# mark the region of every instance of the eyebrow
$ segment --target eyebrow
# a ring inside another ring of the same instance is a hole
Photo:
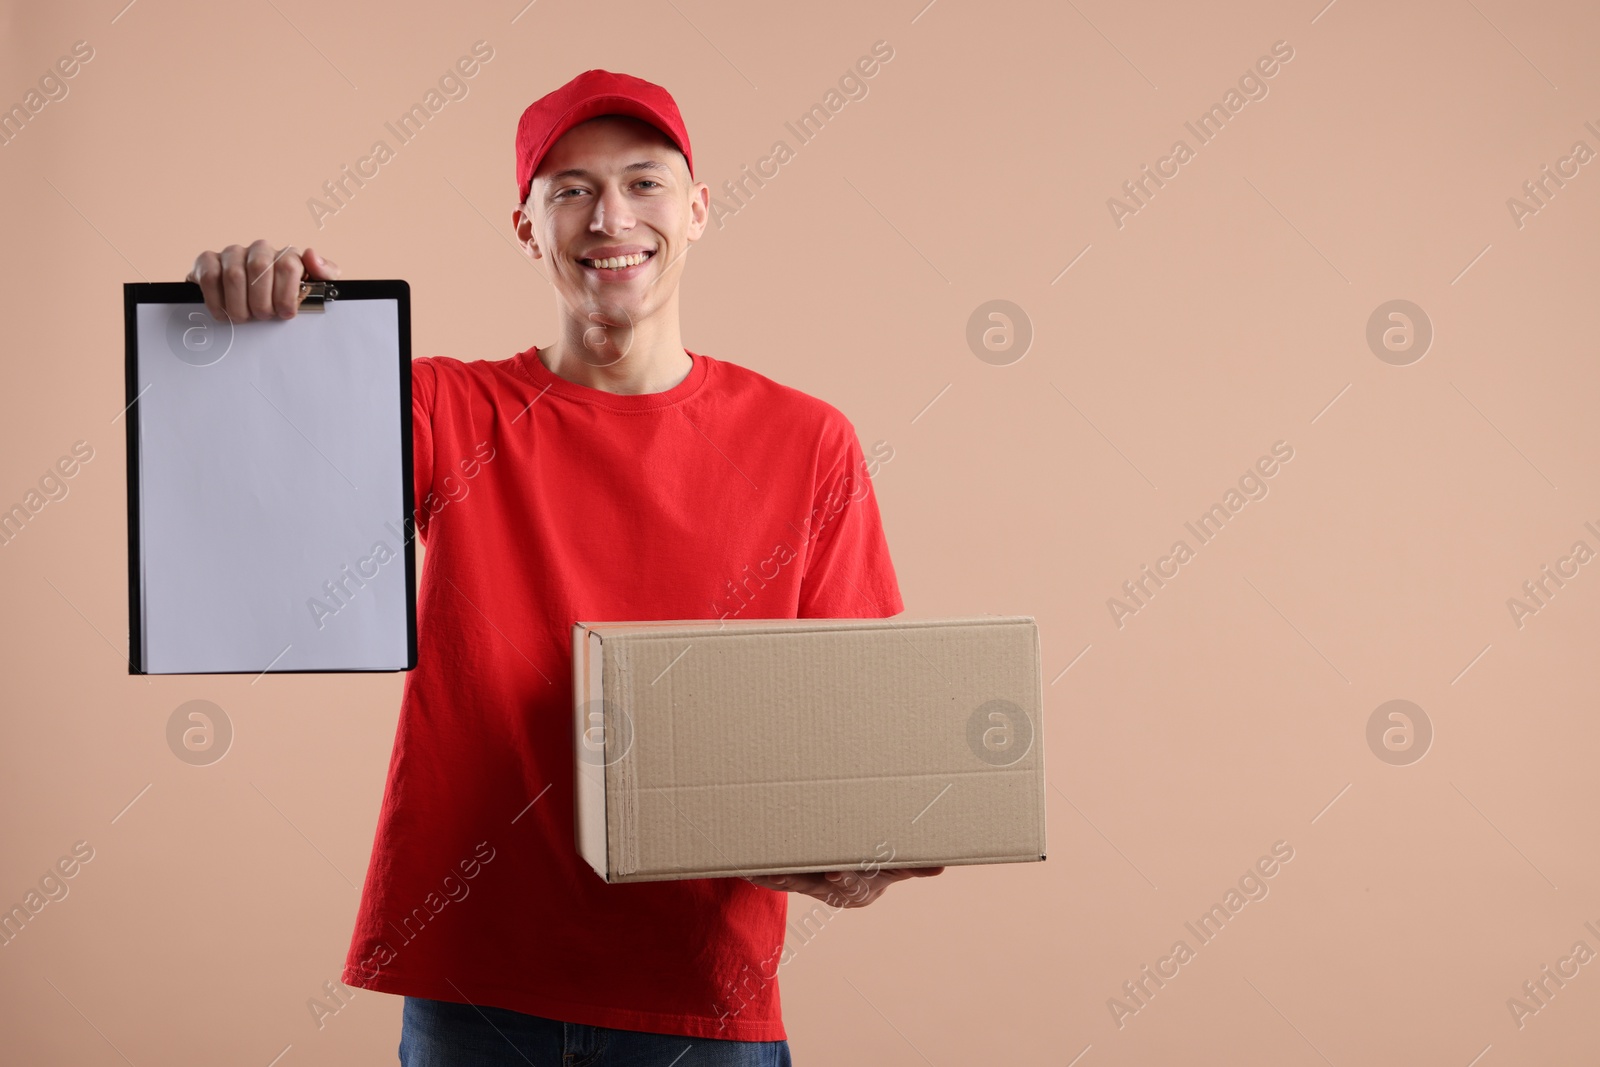
[[[667,165],[653,160],[632,163],[623,168],[623,174],[649,170],[670,174],[671,170]],[[592,177],[591,172],[581,168],[569,168],[548,176],[544,179],[552,183],[568,178],[585,178]]]

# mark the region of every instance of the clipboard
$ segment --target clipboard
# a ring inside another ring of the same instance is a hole
[[[124,283],[130,674],[236,674],[405,671],[417,665],[409,285],[401,279],[301,283],[302,303],[294,319],[213,321],[195,283]]]

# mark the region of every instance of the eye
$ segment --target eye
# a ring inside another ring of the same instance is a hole
[[[639,184],[647,184],[653,186],[660,187],[660,183],[650,179],[643,179]]]
[[[584,191],[580,188],[575,187],[572,187],[559,191],[554,198],[559,199],[566,198],[566,193],[580,193]]]

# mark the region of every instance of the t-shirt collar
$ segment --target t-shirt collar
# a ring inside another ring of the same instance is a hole
[[[552,373],[538,357],[538,346],[533,346],[513,358],[514,367],[541,390],[576,401],[620,411],[642,411],[669,407],[681,402],[698,391],[708,376],[710,358],[686,349],[692,361],[692,368],[682,381],[665,391],[640,394],[619,394],[571,382]]]

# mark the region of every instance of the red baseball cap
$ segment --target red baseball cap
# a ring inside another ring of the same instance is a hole
[[[630,75],[595,69],[586,71],[527,107],[520,119],[516,139],[519,204],[527,199],[532,177],[544,155],[563,134],[580,123],[604,115],[624,115],[642,120],[660,129],[684,155],[692,178],[693,166],[689,139],[680,113],[672,96],[662,87]]]

